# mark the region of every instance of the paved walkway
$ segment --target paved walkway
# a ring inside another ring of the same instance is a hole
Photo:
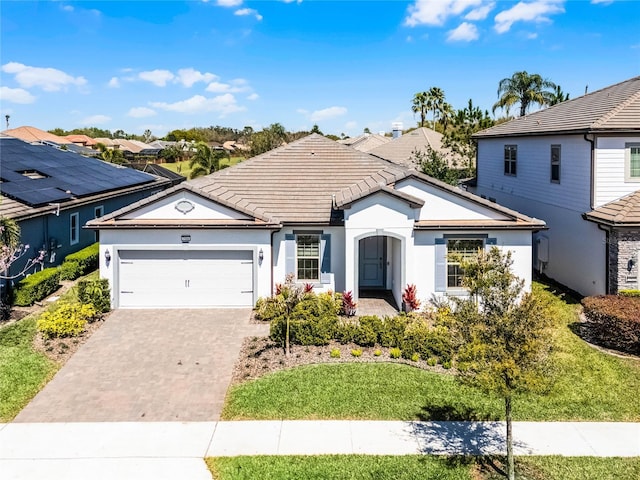
[[[240,346],[244,337],[268,335],[268,325],[249,324],[250,309],[131,310],[114,310],[105,322],[71,358],[57,374],[17,416],[14,422],[102,422],[125,421],[213,421],[218,420]]]
[[[46,478],[50,480],[103,479],[212,480],[202,458],[209,456],[320,454],[390,454],[395,455],[418,454],[504,454],[504,422],[411,422],[389,421],[246,421],[241,422],[45,423],[34,424],[24,423],[0,424],[0,476],[5,480],[28,480]],[[516,455],[547,455],[621,457],[640,456],[640,423],[551,422],[547,423],[516,422],[513,427]]]

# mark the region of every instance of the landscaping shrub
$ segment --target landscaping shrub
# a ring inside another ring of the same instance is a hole
[[[355,337],[358,329],[358,325],[356,320],[340,319],[337,325],[335,339],[342,344],[346,344],[354,342]]]
[[[275,297],[259,298],[256,304],[256,312],[255,316],[257,319],[270,322],[284,317],[286,310],[286,306],[280,296],[273,296]]]
[[[379,339],[381,346],[388,347],[400,347],[404,338],[406,328],[409,322],[409,317],[403,313],[392,317],[385,317],[383,321],[382,328]]]
[[[341,354],[340,350],[336,348],[335,348],[331,350],[330,355],[331,358],[340,358]]]
[[[45,268],[47,269],[34,273],[23,279],[17,284],[14,290],[14,305],[19,306],[29,306],[36,302],[41,300],[56,291],[59,285],[60,275],[58,268]]]
[[[383,326],[382,320],[376,316],[361,316],[359,319],[355,332],[353,340],[358,346],[373,346],[378,343],[379,335]]]
[[[626,297],[640,297],[640,290],[634,289],[629,289],[627,290],[621,290],[620,289],[619,294]]]
[[[353,349],[352,348],[351,353],[352,356],[357,358],[362,356],[362,349]]]
[[[40,317],[37,322],[37,329],[49,338],[54,337],[63,337],[76,336],[82,333],[85,329],[87,322],[93,319],[97,313],[96,308],[89,304],[67,303],[60,305],[57,309],[45,312]]]
[[[432,326],[429,320],[423,317],[414,317],[405,330],[405,336],[403,340],[401,348],[403,357],[409,359],[417,352],[421,358],[437,357],[444,361],[450,360],[452,355],[452,346],[449,331],[446,327],[440,326]]]
[[[77,288],[78,298],[81,303],[93,305],[98,312],[105,313],[110,310],[110,293],[109,284],[107,279],[96,279],[94,280],[83,280],[77,283]]]
[[[637,355],[640,354],[640,298],[633,296],[624,296],[608,295],[604,296],[585,297],[582,301],[585,316],[591,327],[591,333],[595,336],[594,341],[606,347]]]
[[[400,349],[398,348],[391,348],[389,351],[389,356],[393,359],[397,359],[401,357],[402,353]]]
[[[67,255],[60,267],[61,280],[73,280],[98,268],[99,262],[99,243],[95,243],[77,252]]]

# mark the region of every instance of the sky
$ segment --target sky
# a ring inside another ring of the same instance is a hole
[[[640,75],[640,0],[533,0],[511,1],[487,0],[346,1],[287,0],[283,1],[210,0],[206,1],[1,1],[0,8],[0,131],[6,127],[6,115],[10,115],[10,128],[27,125],[43,129],[93,127],[141,134],[147,129],[160,138],[171,130],[218,125],[240,129],[248,125],[258,130],[277,122],[290,131],[310,130],[315,123],[326,134],[358,136],[367,127],[373,132],[390,131],[394,122],[401,122],[405,129],[416,125],[418,118],[410,111],[413,95],[435,86],[445,91],[446,99],[455,109],[465,108],[469,99],[491,113],[500,80],[522,70],[538,74],[560,85],[573,98],[628,79]]]

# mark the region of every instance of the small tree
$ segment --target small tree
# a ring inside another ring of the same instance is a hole
[[[546,384],[550,354],[553,346],[550,314],[546,304],[532,293],[523,291],[524,282],[511,271],[512,262],[511,253],[502,254],[496,246],[488,252],[480,250],[475,258],[460,261],[464,272],[462,284],[470,292],[470,298],[458,301],[452,330],[458,346],[456,358],[461,381],[502,397],[505,403],[507,456],[507,473],[510,480],[515,478],[512,429],[512,399],[516,393],[530,391],[542,391]]]
[[[449,167],[447,160],[444,155],[428,146],[426,146],[426,152],[417,149],[412,153],[411,160],[417,165],[419,170],[426,175],[427,175],[442,181],[451,185],[457,185],[459,176],[456,169]]]

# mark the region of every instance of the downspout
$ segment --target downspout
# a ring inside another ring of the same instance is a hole
[[[595,200],[595,137],[585,132],[584,136],[584,140],[590,143],[590,174],[591,178],[590,185],[590,210],[592,210],[596,207],[594,206]],[[591,138],[588,137],[591,136]]]
[[[603,228],[602,224],[597,224],[599,229],[605,232],[605,284],[605,288],[606,287],[605,291],[606,295],[611,293],[610,284],[610,264],[609,266],[610,260],[610,236],[611,228]]]

